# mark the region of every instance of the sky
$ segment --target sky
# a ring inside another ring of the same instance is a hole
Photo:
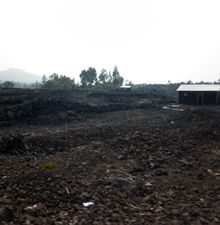
[[[220,0],[214,0],[84,0],[0,0],[0,71],[9,68],[19,68],[38,75],[57,73],[73,77],[77,80],[81,71],[90,67],[95,67],[98,75],[103,67],[111,72],[116,65],[120,73],[125,79],[130,80],[134,83],[161,83],[187,81],[217,81],[220,77]]]

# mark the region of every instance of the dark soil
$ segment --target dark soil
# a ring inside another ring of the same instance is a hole
[[[0,91],[0,224],[37,224],[41,225],[60,224],[92,224],[96,225],[107,224],[192,224],[196,225],[215,224],[220,224],[220,108],[216,106],[205,106],[201,107],[181,106],[170,104],[175,100],[156,94],[111,93],[65,92],[16,90],[14,91]],[[85,206],[88,202],[93,204]]]

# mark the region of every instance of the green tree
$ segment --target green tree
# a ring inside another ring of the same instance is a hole
[[[97,73],[95,68],[90,67],[87,71],[87,79],[90,86],[93,84],[94,84],[94,83],[97,79]]]
[[[43,83],[39,82],[36,81],[35,83],[31,84],[31,87],[29,88],[35,89],[39,89],[43,87]]]
[[[68,77],[64,75],[59,75],[55,73],[51,74],[48,79],[45,79],[44,75],[42,79],[42,84],[43,88],[48,89],[53,89],[68,90],[72,89],[75,85],[75,80]]]
[[[113,87],[119,87],[123,84],[124,78],[122,76],[121,77],[119,72],[117,66],[115,66],[112,74],[112,81]]]
[[[82,71],[80,75],[81,82],[82,86],[92,86],[97,80],[97,73],[95,68],[89,67],[89,69],[87,71],[85,70]]]
[[[47,79],[46,75],[43,75],[42,78],[42,85],[45,85],[46,81],[47,83]]]
[[[108,83],[112,83],[113,78],[111,72],[112,71],[109,71],[108,76]]]
[[[132,81],[126,80],[125,83],[126,86],[133,86],[133,85]]]
[[[112,76],[110,70],[108,73],[106,69],[102,69],[100,75],[99,74],[98,80],[99,84],[103,85],[104,86],[111,86],[112,84]]]
[[[83,70],[79,76],[80,76],[82,86],[85,86],[83,87],[87,86],[87,71],[85,70]]]
[[[108,82],[108,74],[106,70],[107,69],[102,69],[100,74],[98,78],[99,82],[100,83],[104,85]]]
[[[2,88],[5,88],[10,89],[14,88],[15,84],[14,82],[10,81],[6,81],[2,83]]]

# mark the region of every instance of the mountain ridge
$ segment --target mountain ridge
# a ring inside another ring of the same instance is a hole
[[[14,68],[10,68],[5,70],[0,71],[0,81],[3,82],[7,80],[8,81],[18,82],[23,83],[33,83],[37,81],[41,81],[41,77],[37,75],[30,73],[21,69]]]

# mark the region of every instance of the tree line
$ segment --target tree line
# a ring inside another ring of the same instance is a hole
[[[133,85],[131,81],[125,80],[120,74],[118,70],[117,66],[115,66],[112,72],[105,69],[101,70],[100,74],[97,74],[96,68],[90,67],[86,70],[82,70],[79,76],[80,82],[76,83],[74,78],[71,78],[65,75],[61,75],[54,73],[49,76],[43,75],[41,82],[36,82],[33,84],[28,84],[10,81],[0,82],[0,88],[9,88],[7,89],[16,88],[24,88],[47,89],[51,89],[68,90],[80,88],[83,89],[90,89],[94,90],[99,89],[110,89],[119,88],[123,83],[126,85],[133,86],[133,90],[137,90],[141,91],[151,89],[155,89],[166,90],[171,89],[173,90],[181,84],[220,84],[220,78],[216,81],[212,82],[206,82],[202,81],[194,83],[190,80],[186,82],[173,83],[169,80],[167,84],[141,84]]]
[[[11,81],[6,81],[2,83],[0,81],[0,88],[16,88],[14,87],[23,88],[27,88],[52,89],[69,90],[77,88],[91,89],[104,88],[116,88],[120,87],[123,83],[124,79],[120,74],[118,69],[116,65],[111,73],[111,71],[107,72],[107,70],[106,69],[102,69],[99,75],[94,67],[90,67],[86,70],[82,70],[79,76],[80,80],[80,82],[76,83],[74,78],[71,78],[65,75],[60,75],[56,73],[54,73],[49,76],[43,75],[42,78],[41,82],[36,82],[33,84],[29,85]],[[125,84],[132,84],[132,82],[130,81],[125,81]]]
[[[95,68],[91,67],[90,67],[86,70],[82,70],[79,76],[80,80],[80,83],[75,83],[75,79],[71,79],[70,77],[63,75],[59,75],[55,73],[49,76],[48,78],[44,75],[41,82],[35,84],[38,88],[49,89],[61,89],[68,90],[73,89],[77,87],[89,89],[104,88],[116,88],[120,87],[123,83],[124,79],[120,74],[116,65],[113,70],[113,72],[107,72],[107,70],[103,68],[98,76]]]

